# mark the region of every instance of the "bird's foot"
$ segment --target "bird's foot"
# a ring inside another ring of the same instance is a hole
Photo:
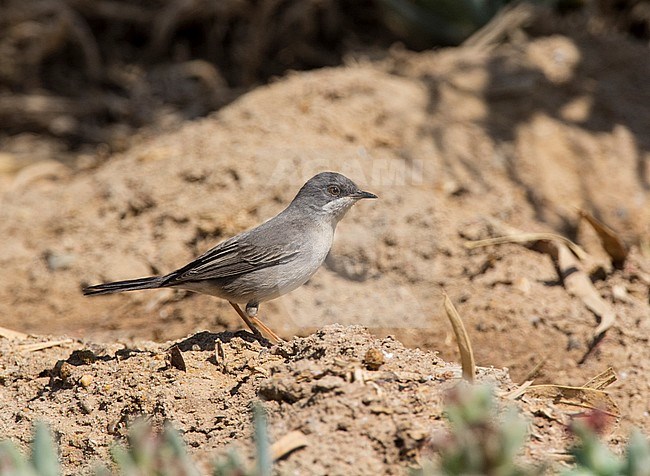
[[[271,339],[272,342],[275,343],[283,342],[285,341],[275,333],[267,326],[255,317],[249,317],[240,307],[237,303],[231,302],[229,301],[231,305],[256,337],[264,339],[258,327],[264,331]]]

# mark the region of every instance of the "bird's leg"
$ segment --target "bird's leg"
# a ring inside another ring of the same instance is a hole
[[[253,321],[277,343],[283,340],[278,336],[269,328],[260,321],[254,316],[250,318],[247,315],[239,306],[238,304],[230,301],[229,302],[256,337],[263,337],[259,330],[254,324]]]
[[[281,338],[260,320],[256,316],[259,308],[259,304],[254,302],[249,302],[246,306],[245,312],[246,314],[254,324],[260,328],[276,342],[276,343],[285,341]]]
[[[248,317],[241,309],[238,304],[230,301],[229,302],[231,305],[253,333],[256,336],[260,336],[261,338],[261,334],[260,332],[251,321]]]
[[[285,342],[285,340],[280,337],[260,320],[255,317],[251,317],[250,319],[254,322],[254,324],[262,329],[266,334],[270,336],[274,343]]]

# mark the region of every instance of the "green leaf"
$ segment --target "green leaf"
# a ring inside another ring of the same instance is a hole
[[[255,442],[257,453],[256,464],[258,476],[270,476],[272,469],[272,461],[270,451],[270,445],[267,430],[267,420],[265,411],[260,403],[255,403],[253,407],[254,421]]]
[[[31,466],[13,442],[9,441],[3,441],[0,445],[0,474],[5,475],[35,476],[36,475]]]
[[[44,423],[38,422],[35,426],[35,433],[31,448],[31,463],[36,472],[40,476],[58,476],[60,472],[57,450],[50,432]]]
[[[626,453],[627,459],[625,467],[623,471],[625,475],[632,476],[650,476],[650,442],[640,431],[636,430],[631,434]]]

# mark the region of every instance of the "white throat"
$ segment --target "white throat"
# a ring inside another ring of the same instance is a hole
[[[347,212],[356,202],[355,198],[348,197],[343,197],[332,201],[326,204],[322,209],[323,212],[332,219],[334,226],[340,221]]]

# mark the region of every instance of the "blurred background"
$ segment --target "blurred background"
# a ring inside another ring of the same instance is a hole
[[[5,153],[0,168],[21,167],[32,159],[52,158],[76,165],[80,153],[103,157],[128,148],[134,135],[173,129],[184,120],[206,115],[226,105],[245,92],[280,77],[293,70],[309,70],[364,59],[379,60],[390,56],[396,48],[418,51],[465,44],[521,43],[526,39],[566,31],[625,37],[639,44],[647,44],[650,33],[650,9],[648,2],[629,0],[556,0],[529,4],[502,0],[382,0],[368,1],[318,0],[293,1],[199,0],[168,1],[6,0],[0,6],[0,146]],[[467,40],[497,16],[500,20],[474,38]]]

